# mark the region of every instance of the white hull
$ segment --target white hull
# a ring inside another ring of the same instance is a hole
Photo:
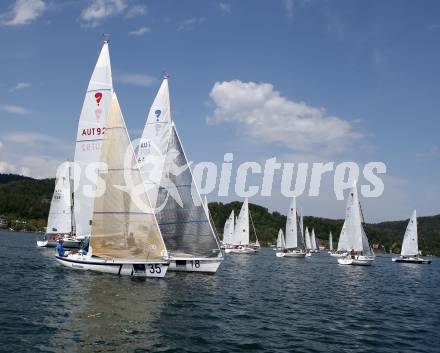
[[[223,257],[219,258],[212,258],[214,259],[206,258],[170,258],[169,271],[194,272],[206,273],[210,273],[214,274],[218,269],[220,265],[223,260]]]
[[[337,257],[346,257],[347,255],[347,253],[336,253],[332,252],[331,254],[330,252],[330,256]]]
[[[63,238],[64,242],[63,241],[63,246],[66,248],[80,248],[81,244],[81,240],[74,238],[69,237],[67,238]],[[47,239],[37,240],[37,246],[40,247],[55,247],[56,245],[56,241],[55,237],[52,236]]]
[[[401,263],[421,264],[430,264],[432,260],[430,259],[425,259],[418,257],[409,257],[403,258],[405,257],[400,257],[398,258],[392,258],[392,262]]]
[[[149,261],[141,262],[119,261],[107,260],[102,258],[90,257],[79,254],[72,254],[65,257],[56,256],[57,261],[64,266],[76,269],[85,270],[125,276],[142,277],[154,277],[163,278],[167,272],[168,266],[168,262],[162,261]]]
[[[231,248],[225,249],[225,253],[238,254],[254,254],[258,252],[258,250],[253,248],[242,246],[241,246],[237,248]]]
[[[304,252],[277,252],[276,255],[277,257],[281,257],[298,258],[304,258],[306,257],[306,253]]]
[[[312,253],[311,252],[307,252],[305,256],[306,257],[311,257],[312,255]]]
[[[353,258],[350,256],[342,257],[338,258],[338,263],[342,265],[366,266],[371,266],[374,260],[374,257],[370,256],[364,256],[360,255],[362,256],[356,256]]]

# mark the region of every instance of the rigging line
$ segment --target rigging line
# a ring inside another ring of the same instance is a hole
[[[249,209],[249,215],[253,229],[255,234],[256,240],[257,243],[258,241],[258,239],[255,227],[253,221],[250,208]]]

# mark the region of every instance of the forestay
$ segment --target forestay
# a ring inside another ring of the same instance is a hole
[[[419,254],[418,245],[417,219],[416,214],[416,210],[414,210],[407,226],[404,236],[402,244],[401,255],[404,256],[415,256]]]
[[[95,199],[90,243],[92,255],[106,258],[142,261],[160,259],[166,254],[165,246],[157,223],[148,200],[143,182],[116,95],[114,93],[108,119],[106,131],[101,150],[100,161],[108,167],[99,170],[99,176],[105,184],[105,191],[102,195],[98,195]]]
[[[74,205],[76,236],[89,236],[90,232],[97,178],[97,163],[100,157],[102,141],[104,135],[109,108],[111,104],[113,90],[112,77],[109,53],[108,42],[105,40],[88,86],[79,121],[76,141],[74,162],[75,160],[74,175],[75,184]]]
[[[55,187],[50,206],[47,227],[47,234],[68,234],[72,232],[72,205],[71,182],[71,166],[69,162],[65,162],[58,166]]]
[[[162,178],[156,205],[157,217],[161,231],[167,246],[170,256],[188,256],[215,257],[220,255],[220,248],[206,213],[200,196],[196,188],[190,169],[174,124],[173,124],[165,159]]]

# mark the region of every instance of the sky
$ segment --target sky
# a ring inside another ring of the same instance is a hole
[[[440,5],[439,1],[424,1],[422,6],[417,1],[354,1],[276,0],[268,1],[196,0],[190,1],[92,0],[86,1],[18,0],[0,2],[0,123],[0,172],[12,172],[39,178],[53,177],[59,162],[73,158],[77,123],[88,82],[102,44],[102,33],[109,33],[114,84],[131,137],[140,137],[147,113],[160,83],[163,70],[170,74],[170,88],[173,116],[188,158],[195,162],[212,161],[220,165],[226,152],[234,153],[234,172],[241,161],[255,161],[263,164],[266,159],[275,157],[282,162],[357,162],[362,169],[367,162],[380,161],[386,165],[386,173],[380,176],[384,183],[384,192],[379,198],[361,198],[366,221],[407,219],[415,207],[420,216],[440,213],[440,124],[439,119]],[[332,218],[343,218],[345,202],[336,199],[333,189],[333,173],[324,174],[319,196],[300,195],[297,201],[306,214]],[[279,191],[281,175],[276,173],[272,197],[256,196],[249,200],[285,214],[290,201]],[[207,198],[211,201],[228,201],[240,199],[233,193],[219,198],[215,189]],[[248,180],[261,185],[261,175]]]

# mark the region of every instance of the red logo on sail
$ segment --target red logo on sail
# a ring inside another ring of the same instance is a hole
[[[103,96],[101,92],[97,92],[96,94],[95,92],[95,97],[98,107],[100,102],[101,101],[102,97]]]

